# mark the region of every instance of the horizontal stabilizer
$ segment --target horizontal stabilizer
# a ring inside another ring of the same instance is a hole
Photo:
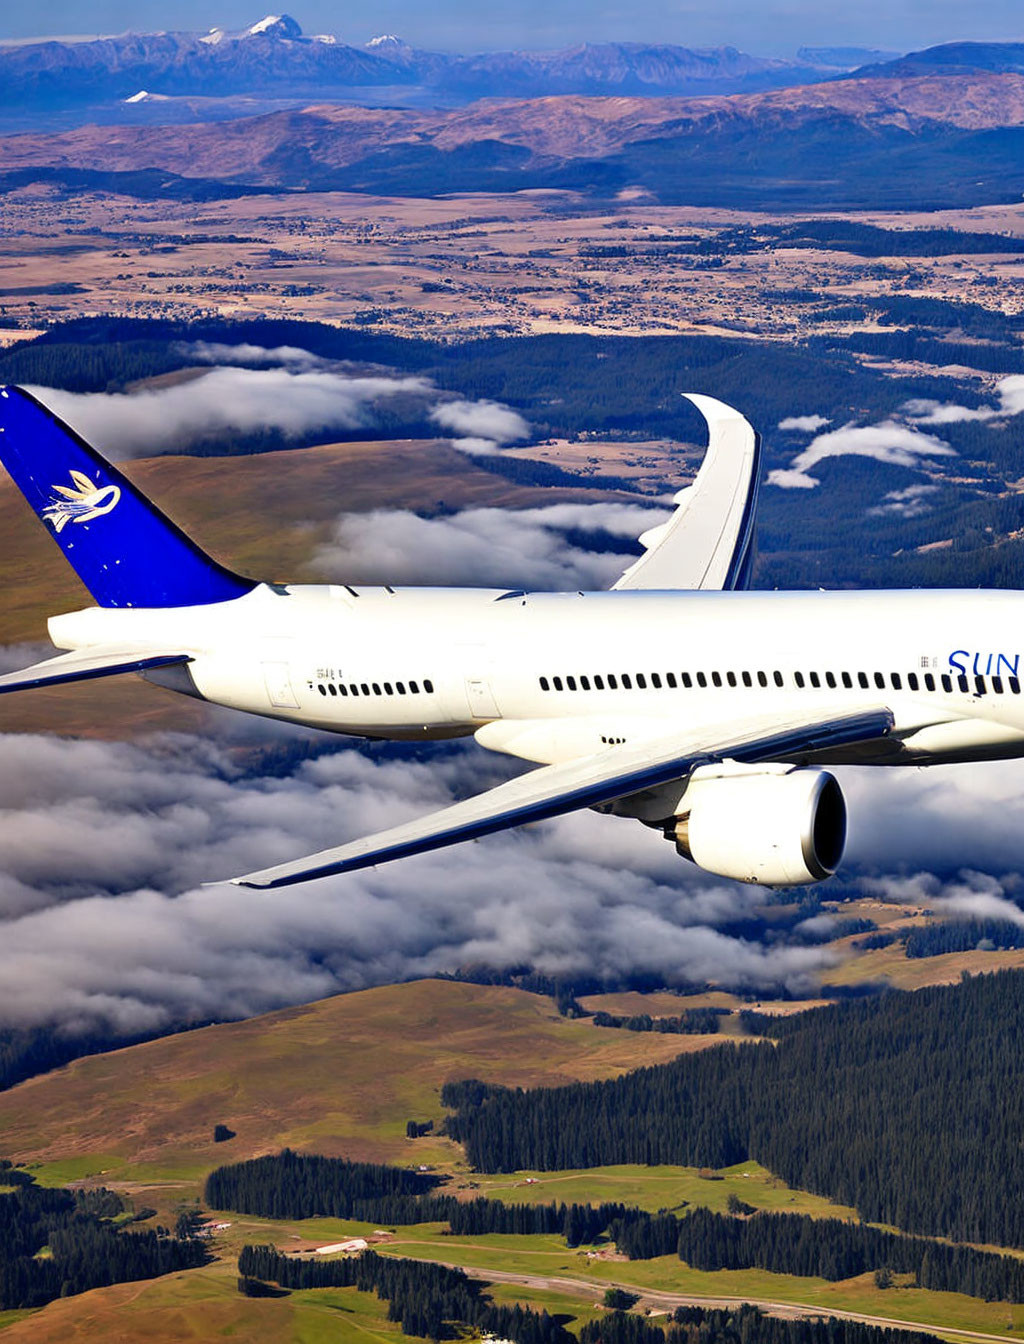
[[[49,686],[69,682],[93,679],[128,672],[138,672],[190,662],[192,655],[181,652],[144,652],[106,647],[70,652],[36,664],[25,669],[0,676],[0,694]]]
[[[685,778],[698,766],[728,758],[748,763],[774,761],[887,736],[893,728],[893,715],[886,707],[827,719],[780,722],[776,716],[765,716],[723,729],[722,725],[629,746],[617,746],[586,757],[536,769],[484,793],[390,830],[294,861],[232,879],[238,885],[268,888],[364,868],[387,861],[425,852],[527,823],[614,801],[640,791]]]

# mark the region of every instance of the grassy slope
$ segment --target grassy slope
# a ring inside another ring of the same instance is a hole
[[[229,566],[267,580],[309,582],[350,577],[315,572],[308,564],[316,546],[328,537],[332,521],[342,513],[393,508],[434,511],[440,506],[528,506],[602,497],[595,491],[519,486],[487,471],[443,442],[400,441],[338,444],[245,457],[216,458],[166,457],[122,463],[122,469],[200,544]],[[204,707],[130,677],[4,697],[0,704],[0,731],[49,731],[117,737],[156,729],[196,730],[203,724]],[[92,604],[90,597],[0,467],[0,515],[5,519],[0,544],[0,644],[46,641],[46,617]]]
[[[684,1044],[679,1038],[598,1030],[590,1022],[559,1018],[549,1000],[515,990],[425,981],[344,995],[245,1021],[203,1029],[83,1060],[0,1095],[0,1125],[5,1153],[23,1160],[55,1163],[53,1174],[63,1180],[100,1172],[133,1180],[191,1180],[220,1163],[289,1145],[320,1152],[390,1160],[451,1161],[458,1153],[446,1139],[424,1138],[412,1148],[404,1133],[407,1119],[442,1118],[438,1092],[446,1080],[470,1076],[498,1082],[555,1083],[614,1075],[629,1068],[673,1058]],[[239,1136],[227,1145],[213,1145],[212,1128],[218,1122],[229,1123]]]

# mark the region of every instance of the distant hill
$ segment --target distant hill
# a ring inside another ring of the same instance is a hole
[[[639,188],[660,203],[768,208],[932,208],[1018,201],[1024,193],[1024,73],[983,72],[903,77],[872,75],[755,94],[693,98],[559,96],[516,100],[487,99],[458,109],[378,108],[321,104],[259,117],[180,127],[84,127],[57,135],[21,135],[0,139],[0,171],[33,168],[132,174],[144,168],[204,180],[204,196],[213,182],[309,190],[339,190],[426,196],[447,192],[559,188],[605,198]]]
[[[865,62],[855,73],[859,77],[907,78],[928,75],[953,75],[982,72],[997,73],[1024,73],[1024,43],[997,43],[961,42],[940,45],[884,61]]]

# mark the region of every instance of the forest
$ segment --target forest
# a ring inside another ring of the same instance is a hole
[[[1007,971],[946,986],[844,1002],[772,1022],[778,1045],[750,1044],[704,1051],[607,1081],[527,1090],[447,1086],[441,1101],[457,1110],[446,1122],[449,1134],[464,1143],[473,1166],[485,1171],[552,1170],[630,1163],[722,1167],[754,1158],[788,1183],[856,1207],[865,1219],[913,1232],[987,1244],[1024,1247],[1024,1207],[1006,1194],[1024,1183],[1024,1092],[1005,1085],[1019,1070],[1018,1042],[1024,1029],[1024,973]]]
[[[487,1334],[519,1344],[576,1344],[557,1317],[518,1306],[496,1306],[483,1291],[483,1284],[468,1277],[463,1271],[427,1262],[380,1256],[369,1249],[357,1257],[324,1261],[297,1260],[278,1253],[274,1247],[245,1245],[239,1257],[240,1289],[248,1282],[274,1282],[287,1290],[332,1287],[355,1287],[388,1302],[388,1319],[399,1322],[404,1334],[439,1340],[462,1338],[467,1324]]]
[[[832,1317],[821,1319],[787,1319],[767,1315],[753,1305],[745,1304],[727,1309],[692,1306],[676,1308],[668,1328],[637,1315],[614,1312],[583,1325],[578,1344],[754,1344],[846,1344],[937,1344],[936,1337],[920,1332],[878,1327]]]
[[[173,1236],[164,1229],[121,1232],[110,1220],[125,1210],[119,1195],[107,1190],[82,1192],[38,1187],[31,1176],[0,1160],[0,1213],[0,1310],[39,1307],[53,1299],[120,1282],[144,1279],[204,1264],[208,1257],[204,1241],[192,1236]],[[49,1247],[47,1256],[38,1254]]]
[[[301,1218],[324,1216],[394,1223],[413,1223],[446,1218],[454,1199],[431,1194],[447,1178],[383,1164],[352,1162],[345,1159],[295,1153],[287,1149],[279,1153],[216,1168],[206,1179],[204,1198],[209,1207],[275,1218]]]
[[[680,1219],[670,1214],[639,1216],[612,1222],[609,1231],[619,1250],[636,1260],[674,1253],[693,1268],[709,1271],[751,1268],[836,1281],[878,1270],[913,1276],[915,1286],[941,1291],[956,1292],[989,1300],[1024,1302],[1024,1261],[1012,1256],[983,1252],[970,1247],[903,1235],[864,1224],[785,1213],[759,1212],[742,1219],[696,1208]]]

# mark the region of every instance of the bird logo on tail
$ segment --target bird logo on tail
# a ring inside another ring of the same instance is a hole
[[[97,486],[82,473],[73,469],[70,472],[72,487],[61,485],[51,486],[55,493],[43,511],[44,520],[52,524],[56,533],[60,533],[69,522],[86,523],[111,512],[120,501],[121,491],[118,485]]]

